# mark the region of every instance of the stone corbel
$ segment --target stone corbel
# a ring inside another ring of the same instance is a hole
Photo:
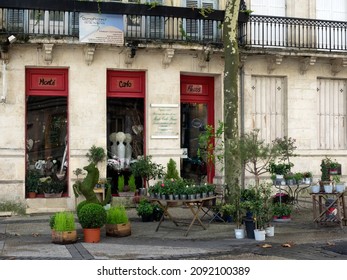
[[[347,66],[347,58],[336,58],[331,60],[331,71],[334,76],[342,70],[342,68]]]
[[[167,49],[165,49],[163,55],[162,63],[164,67],[168,67],[170,64],[174,56],[175,50],[171,48]]]
[[[87,44],[89,45],[85,46],[84,51],[84,55],[86,64],[89,66],[93,61],[96,48],[96,45],[94,44]]]
[[[268,59],[268,72],[270,73],[275,70],[276,66],[281,64],[283,59],[283,56],[281,55],[276,55],[274,56],[269,56]]]
[[[301,59],[300,64],[300,72],[302,75],[305,74],[309,67],[309,66],[313,66],[316,62],[316,57],[310,56],[312,57],[305,57]]]
[[[43,44],[44,57],[44,61],[48,64],[51,64],[53,59],[53,50],[54,44]]]

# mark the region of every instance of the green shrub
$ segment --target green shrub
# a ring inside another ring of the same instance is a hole
[[[131,174],[128,180],[128,185],[131,192],[135,192],[136,190],[136,185],[135,176],[132,174]]]
[[[82,210],[82,207],[89,203],[87,200],[85,200],[81,202],[77,205],[76,210],[77,216],[79,219],[79,215],[81,208]]]
[[[123,192],[124,190],[125,181],[124,180],[124,176],[122,175],[118,177],[118,190],[119,192]]]
[[[87,203],[89,204],[84,205],[79,212],[79,223],[81,224],[82,228],[99,228],[106,224],[106,215],[107,217],[106,210],[100,204],[92,203]]]
[[[107,212],[107,216],[106,223],[109,224],[124,224],[129,222],[125,207],[120,205],[121,206],[115,206],[110,208]]]

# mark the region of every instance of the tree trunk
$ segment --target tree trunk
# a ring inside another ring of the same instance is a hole
[[[239,53],[237,35],[239,7],[240,7],[240,0],[228,0],[226,4],[225,15],[223,27],[223,38],[225,62],[224,71],[224,104],[225,142],[225,182],[228,186],[226,196],[228,202],[231,191],[234,187],[239,185],[241,170],[241,164],[239,150],[239,110],[238,103],[239,103],[238,90]]]

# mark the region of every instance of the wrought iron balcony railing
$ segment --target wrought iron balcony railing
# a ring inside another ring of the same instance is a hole
[[[341,51],[347,51],[347,22],[330,21],[322,20],[267,16],[255,15],[251,15],[248,22],[242,26],[242,32],[247,35],[242,37],[242,44],[249,47],[273,48],[300,50],[340,52]]]
[[[123,16],[125,42],[133,41],[146,42],[181,43],[211,44],[222,48],[222,25],[224,18],[224,11],[214,10],[206,16],[198,9],[163,6],[152,8],[148,5],[115,3],[116,2],[94,2],[71,0],[52,0],[48,1],[26,0],[1,0],[0,7],[0,34],[8,35],[13,34],[26,39],[33,37],[51,37],[56,38],[69,36],[79,38],[79,19],[80,13],[96,13],[100,10],[102,14],[117,14]],[[254,49],[261,48],[270,48],[274,50],[297,50],[342,52],[347,51],[347,22],[343,22],[309,19],[252,15],[248,18],[245,13],[239,12],[239,41],[241,46]]]
[[[98,13],[99,8],[102,14],[117,14],[123,16],[124,26],[124,33],[125,41],[144,41],[149,42],[153,41],[162,42],[183,42],[203,44],[214,44],[221,45],[222,37],[222,24],[224,15],[224,11],[214,10],[206,16],[197,9],[176,7],[160,6],[153,8],[147,5],[102,2],[99,7],[97,2],[74,1],[63,0],[59,1],[52,0],[42,3],[42,1],[26,0],[17,1],[15,0],[4,0],[0,4],[0,34],[15,34],[20,37],[27,38],[33,36],[38,37],[40,36],[45,37],[50,36],[55,38],[68,36],[75,37],[79,37],[79,18],[82,13]]]

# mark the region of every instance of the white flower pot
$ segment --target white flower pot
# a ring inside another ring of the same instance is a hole
[[[236,240],[237,239],[241,239],[245,238],[245,230],[243,229],[234,229],[235,233]]]
[[[331,185],[324,185],[324,189],[325,193],[332,193],[333,191],[333,186]]]
[[[265,232],[267,237],[273,237],[274,235],[274,226],[270,226],[265,228]]]
[[[319,193],[320,189],[320,186],[318,185],[313,185],[311,188],[312,193]]]
[[[254,230],[255,240],[258,241],[264,241],[265,239],[265,234],[266,234],[265,230],[254,229],[256,230]]]
[[[343,193],[345,190],[345,185],[343,184],[337,184],[335,188],[336,188],[336,192],[341,193]]]

